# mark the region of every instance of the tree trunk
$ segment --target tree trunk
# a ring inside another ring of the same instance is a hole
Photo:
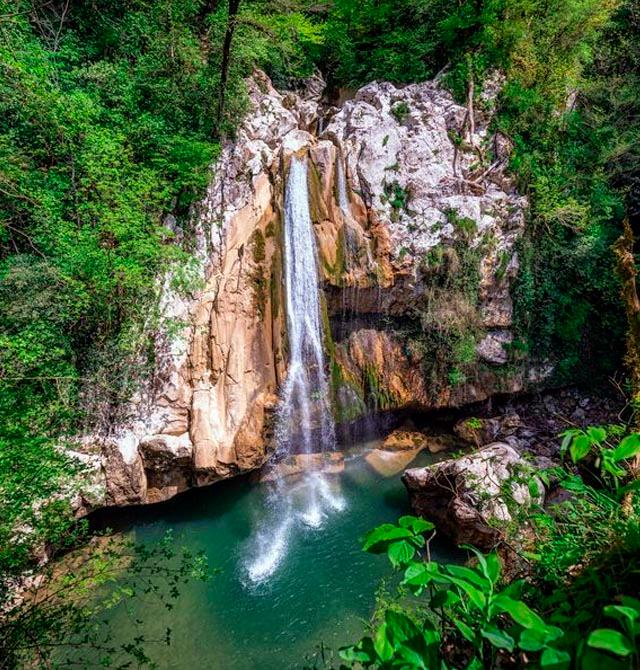
[[[628,322],[626,362],[631,377],[632,395],[632,404],[636,407],[640,407],[640,300],[637,289],[637,273],[634,252],[634,234],[627,218],[623,225],[623,233],[614,244],[614,249],[617,259],[617,271],[622,284],[622,296]],[[636,428],[640,428],[640,413],[636,413]]]
[[[637,272],[634,253],[634,234],[628,219],[624,220],[623,233],[614,244],[614,249],[617,259],[617,271],[622,284],[622,296],[628,320],[626,364],[629,370],[632,392],[631,405],[634,412],[633,423],[633,430],[640,433],[640,300],[637,289]],[[637,456],[630,465],[630,473],[633,478],[637,478],[640,473],[640,460]],[[624,498],[622,503],[623,509],[627,515],[632,513],[632,500],[630,492]]]
[[[218,109],[218,126],[222,126],[225,104],[226,85],[227,86],[230,61],[232,42],[236,26],[238,11],[239,13],[240,0],[229,0],[228,5],[228,14],[227,25],[223,42],[220,81],[220,89]]]

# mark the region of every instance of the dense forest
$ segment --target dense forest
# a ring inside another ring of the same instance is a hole
[[[635,290],[634,234],[640,231],[640,2],[633,0],[233,0],[0,0],[0,612],[10,609],[17,578],[33,566],[34,548],[46,543],[62,552],[88,541],[88,527],[76,521],[57,494],[78,468],[58,446],[73,436],[109,425],[154,365],[150,334],[158,324],[159,277],[170,266],[176,290],[188,291],[194,242],[193,213],[212,176],[209,169],[249,108],[245,79],[257,68],[265,71],[279,90],[298,89],[301,81],[319,70],[332,96],[376,80],[402,85],[437,78],[461,105],[481,105],[483,85],[496,70],[505,76],[491,124],[512,146],[509,170],[529,204],[514,298],[516,337],[513,347],[554,363],[553,386],[576,384],[595,389],[612,376],[628,400],[620,424],[566,434],[566,464],[550,474],[573,492],[573,506],[555,518],[533,520],[539,538],[526,581],[500,590],[500,558],[479,554],[473,569],[419,561],[431,524],[412,517],[367,537],[365,549],[388,552],[394,568],[404,570],[403,597],[380,604],[372,634],[328,663],[381,668],[585,667],[639,667],[640,611],[636,582],[640,561],[640,502],[635,478],[640,374],[639,298]],[[50,656],[51,649],[64,642],[103,649],[105,667],[146,667],[145,640],[118,650],[105,630],[87,629],[86,590],[107,583],[123,564],[141,561],[135,587],[124,586],[112,601],[125,601],[150,588],[167,604],[182,583],[206,573],[202,557],[180,553],[168,539],[158,547],[103,546],[66,587],[75,595],[62,602],[33,603],[0,622],[0,667],[71,667]],[[579,478],[581,461],[599,473],[596,481]],[[424,599],[417,610],[404,607],[408,591]],[[157,567],[153,575],[145,571],[152,553]]]

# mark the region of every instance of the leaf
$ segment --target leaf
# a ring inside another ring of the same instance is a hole
[[[635,609],[640,616],[640,600],[637,599],[630,596],[622,596],[621,599],[622,604],[626,607]]]
[[[372,639],[367,636],[355,645],[341,648],[338,651],[339,656],[344,660],[350,662],[358,662],[368,666],[376,661],[376,655]]]
[[[473,630],[464,622],[459,619],[452,617],[452,621],[456,627],[466,640],[470,642],[474,642],[475,636]]]
[[[603,469],[611,474],[615,477],[619,478],[624,476],[627,471],[622,467],[618,465],[613,461],[613,457],[611,452],[603,452],[603,458],[602,465]]]
[[[587,433],[592,443],[598,444],[604,441],[607,436],[607,432],[603,427],[592,426],[587,429]]]
[[[441,589],[431,599],[429,605],[431,609],[441,609],[441,608],[457,604],[460,600],[460,596],[449,589]]]
[[[500,576],[502,565],[500,558],[496,552],[492,552],[486,556],[487,566],[487,575],[493,584],[496,584]]]
[[[422,518],[409,515],[406,515],[399,518],[398,523],[400,527],[412,530],[416,534],[420,534],[434,529],[435,527],[433,523]]]
[[[385,613],[385,621],[387,636],[394,646],[401,642],[415,638],[422,638],[422,631],[411,618],[404,613],[389,609]]]
[[[624,496],[627,493],[635,491],[640,489],[640,479],[636,479],[628,484],[618,489],[618,495]]]
[[[539,615],[532,610],[523,602],[519,600],[515,600],[507,596],[500,594],[493,601],[494,607],[510,615],[514,621],[524,628],[532,628],[545,629],[546,625]]]
[[[398,541],[400,542],[395,542],[389,545],[387,552],[388,558],[394,567],[399,567],[408,564],[416,553],[416,548],[406,541]]]
[[[477,586],[484,591],[488,591],[491,585],[489,579],[482,576],[476,571],[465,566],[451,565],[447,565],[446,569],[448,573],[465,580]]]
[[[618,656],[625,657],[629,655],[633,652],[633,648],[628,639],[621,632],[611,629],[597,629],[590,634],[586,644],[591,647],[604,650]]]
[[[519,648],[525,651],[535,652],[539,651],[545,647],[545,636],[543,630],[526,628],[521,632],[518,644]]]
[[[633,434],[624,438],[616,448],[612,452],[611,456],[613,461],[617,463],[623,460],[627,460],[632,458],[640,453],[640,434]]]
[[[483,629],[481,632],[482,637],[486,639],[495,647],[499,649],[505,649],[510,652],[513,651],[515,643],[513,638],[504,631],[501,630],[493,626]]]
[[[591,447],[591,441],[587,435],[582,434],[575,437],[569,449],[571,457],[573,462],[576,463],[584,458],[589,454]]]
[[[603,608],[603,610],[605,615],[616,619],[624,623],[626,621],[633,624],[640,614],[640,612],[633,608],[632,607],[616,605],[610,605]]]
[[[554,670],[564,670],[570,666],[571,656],[565,651],[556,649],[552,647],[547,647],[543,652],[540,659],[540,664],[542,668],[550,668]]]
[[[363,542],[363,550],[372,553],[381,553],[386,550],[387,544],[392,541],[412,537],[412,533],[405,528],[401,528],[389,523],[377,527],[367,533]]]
[[[453,576],[449,576],[448,580],[464,592],[469,598],[472,604],[476,606],[478,609],[482,609],[486,604],[486,598],[483,592],[478,589],[472,584],[466,580]]]
[[[561,455],[565,453],[579,431],[575,429],[570,429],[563,432],[561,435],[563,438],[561,445],[560,450]]]
[[[387,625],[385,621],[377,629],[374,637],[373,644],[376,654],[381,660],[386,661],[392,658],[394,653],[393,645],[391,643],[388,636]]]
[[[406,569],[403,584],[411,586],[416,586],[423,587],[440,577],[440,568],[438,564],[434,562],[421,563],[417,562],[409,565]]]

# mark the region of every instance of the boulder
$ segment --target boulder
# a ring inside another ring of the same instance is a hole
[[[384,440],[380,448],[387,451],[410,450],[421,449],[426,447],[428,443],[428,437],[421,432],[398,429],[388,435]]]
[[[391,477],[396,475],[407,467],[418,455],[424,449],[421,447],[410,449],[402,449],[394,451],[383,449],[375,449],[369,452],[365,457],[366,461],[376,472],[384,477]]]
[[[495,441],[501,441],[509,437],[513,436],[522,425],[520,418],[517,414],[511,413],[503,416],[488,418],[468,417],[460,420],[455,424],[453,429],[455,434],[461,439],[468,443],[479,447]]]
[[[468,456],[444,461],[427,467],[406,470],[402,479],[409,493],[412,507],[415,513],[432,521],[436,526],[437,530],[457,544],[470,544],[488,552],[507,537],[507,527],[514,519],[513,510],[542,504],[544,496],[544,486],[533,473],[528,463],[509,445],[497,442],[490,445]]]

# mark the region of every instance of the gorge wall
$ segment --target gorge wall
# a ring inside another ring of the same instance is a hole
[[[351,421],[374,411],[413,407],[423,410],[455,406],[522,389],[526,382],[512,330],[512,283],[519,267],[515,245],[523,230],[526,204],[505,172],[510,149],[506,138],[488,133],[492,102],[500,83],[498,76],[475,103],[473,117],[434,81],[398,89],[387,83],[369,83],[338,109],[322,104],[324,82],[312,78],[300,92],[279,94],[265,75],[257,71],[248,84],[252,110],[218,159],[207,194],[194,213],[196,225],[192,279],[198,288],[185,297],[172,289],[171,276],[165,280],[161,310],[174,327],[156,335],[157,370],[153,379],[129,405],[129,419],[105,436],[84,439],[82,458],[95,468],[94,488],[81,494],[77,508],[162,501],[189,487],[202,485],[260,467],[270,455],[273,412],[287,363],[286,316],[283,312],[282,231],[283,186],[292,154],[308,156],[311,211],[318,249],[333,406],[339,422]]]

